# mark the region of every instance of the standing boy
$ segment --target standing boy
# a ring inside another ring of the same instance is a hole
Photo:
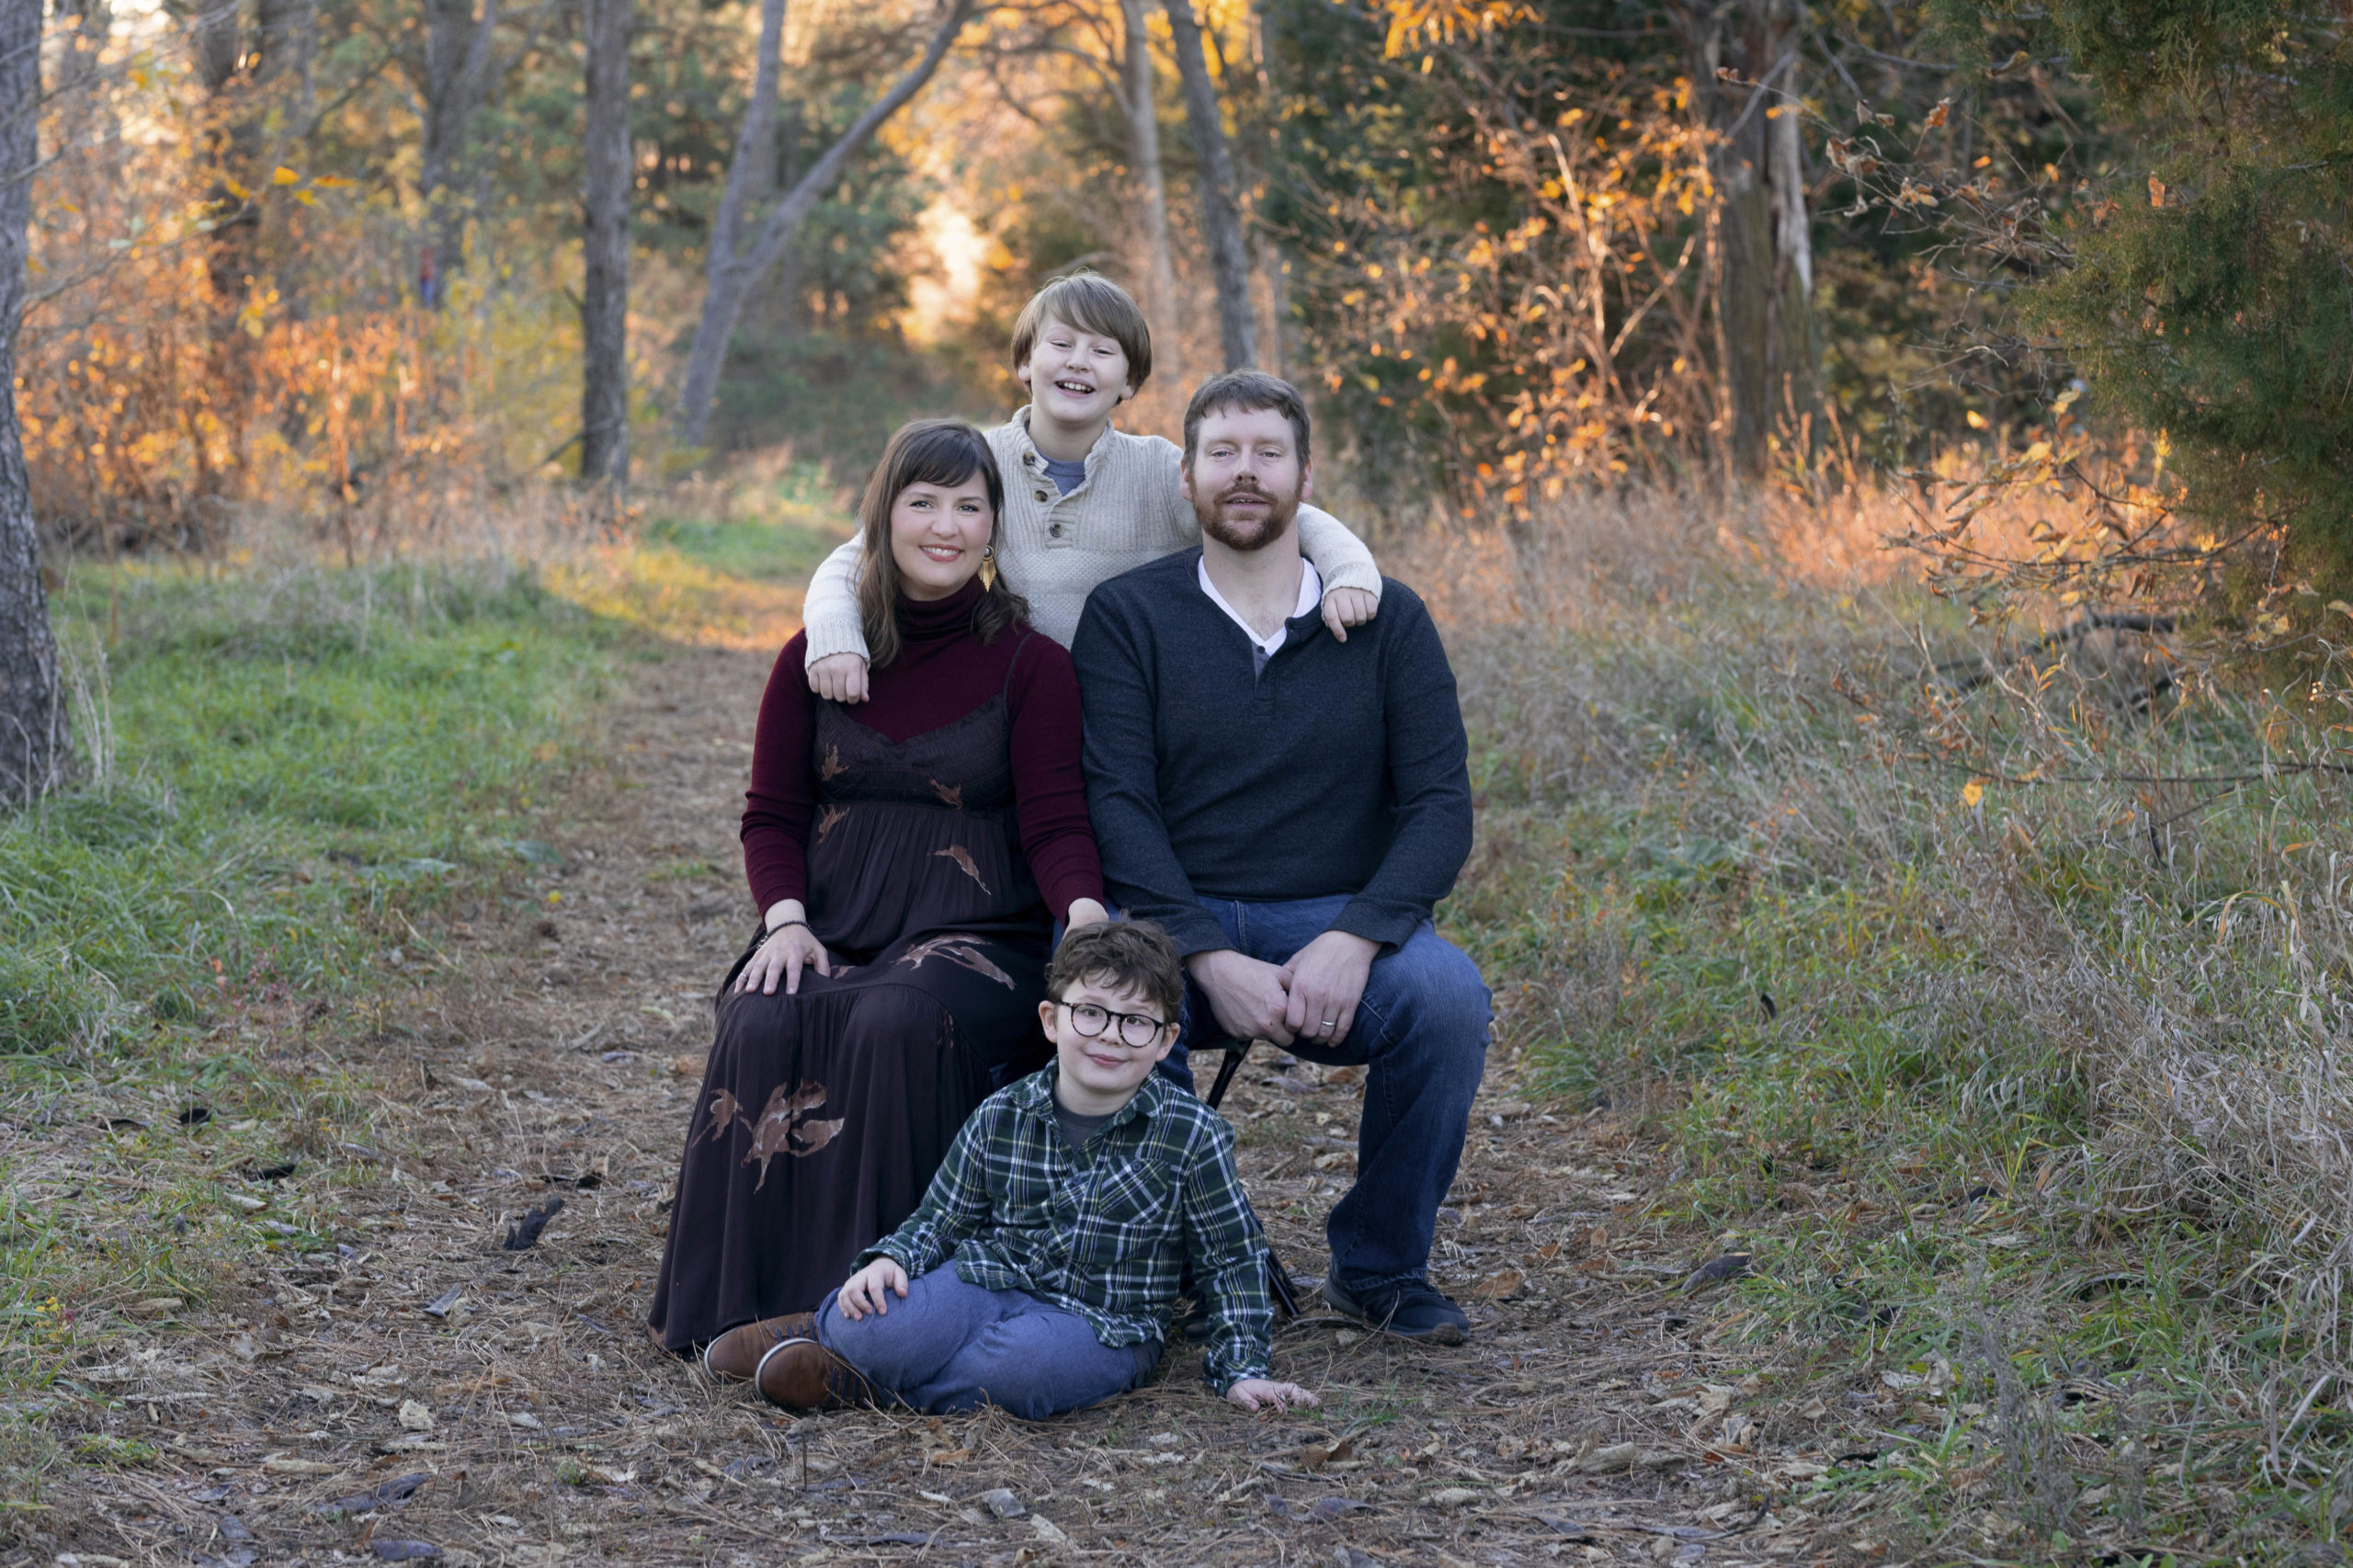
[[[1175,948],[1155,926],[1113,922],[1073,931],[1053,958],[1040,1019],[1057,1050],[1056,1063],[991,1096],[965,1124],[917,1211],[860,1258],[856,1272],[816,1312],[813,1336],[788,1338],[764,1356],[757,1385],[773,1403],[808,1410],[888,1398],[933,1414],[968,1410],[985,1401],[1031,1421],[1099,1402],[1141,1384],[1159,1360],[1185,1265],[1210,1310],[1205,1377],[1230,1401],[1246,1409],[1315,1404],[1313,1393],[1268,1377],[1270,1309],[1265,1288],[1265,1244],[1233,1165],[1232,1131],[1214,1112],[1152,1074],[1174,1044],[1183,982]]]
[[[1069,647],[1090,590],[1112,576],[1199,542],[1199,524],[1181,493],[1179,449],[1163,437],[1133,436],[1112,427],[1113,412],[1143,387],[1153,369],[1149,326],[1132,297],[1108,278],[1084,272],[1051,280],[1028,302],[1014,326],[1011,359],[1032,402],[986,435],[998,460],[1006,498],[996,571],[1030,606],[1035,630]],[[835,550],[813,575],[804,601],[809,686],[822,698],[858,703],[867,695],[868,655],[856,594],[863,551],[855,538]],[[1327,585],[1320,608],[1336,638],[1373,617],[1382,585],[1372,555],[1345,525],[1319,509],[1305,507],[1297,519],[1301,544]]]
[[[1188,1028],[1274,1041],[1312,1061],[1369,1064],[1356,1186],[1332,1210],[1326,1301],[1341,1312],[1403,1337],[1459,1344],[1469,1322],[1426,1278],[1437,1209],[1454,1177],[1483,1069],[1490,997],[1472,961],[1434,932],[1432,908],[1450,889],[1472,841],[1466,740],[1451,670],[1427,609],[1407,587],[1389,583],[1381,618],[1342,645],[1317,618],[1318,570],[1302,555],[1294,521],[1312,485],[1307,409],[1290,384],[1257,372],[1228,372],[1199,388],[1186,414],[1185,482],[1205,538],[1202,548],[1138,568],[1096,590],[1073,644],[1081,681],[1089,801],[1108,892],[1127,913],[1157,920],[1176,941],[1197,993]]]

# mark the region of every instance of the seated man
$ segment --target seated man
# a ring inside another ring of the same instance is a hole
[[[933,1414],[968,1410],[985,1401],[1031,1421],[1099,1402],[1140,1384],[1160,1359],[1183,1268],[1188,1264],[1211,1311],[1205,1376],[1230,1401],[1246,1409],[1316,1404],[1313,1393],[1267,1378],[1271,1313],[1265,1290],[1265,1244],[1233,1168],[1232,1131],[1220,1118],[1152,1071],[1174,1046],[1184,977],[1167,936],[1147,924],[1120,922],[1073,931],[1053,958],[1040,1017],[1058,1053],[1054,1064],[989,1096],[964,1125],[917,1211],[860,1257],[857,1270],[817,1311],[805,1334],[778,1342],[758,1363],[757,1386],[772,1402],[804,1410],[888,1398]]]
[[[1449,890],[1472,842],[1466,740],[1450,666],[1425,606],[1404,585],[1385,580],[1382,615],[1337,639],[1315,617],[1322,587],[1291,525],[1312,485],[1307,409],[1289,382],[1246,370],[1212,378],[1194,394],[1185,417],[1184,484],[1202,527],[1203,545],[1126,573],[1094,589],[1072,646],[1082,686],[1086,783],[1108,890],[1129,915],[1158,921],[1178,943],[1192,982],[1188,1029],[1270,1040],[1320,1063],[1370,1063],[1356,1183],[1327,1221],[1332,1264],[1324,1296],[1335,1309],[1396,1335],[1460,1344],[1469,1320],[1425,1278],[1438,1208],[1455,1176],[1485,1056],[1490,997],[1472,961],[1433,931],[1432,907]]]

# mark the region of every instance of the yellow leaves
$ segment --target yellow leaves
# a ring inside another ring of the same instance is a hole
[[[1965,418],[1969,426],[1973,429],[1982,430],[1989,428],[1989,421],[1980,413],[1972,409],[1965,412]]]
[[[272,185],[281,187],[301,184],[302,176],[290,167],[281,165],[274,168],[270,176]]]
[[[1965,807],[1974,810],[1980,805],[1984,796],[1985,789],[1984,781],[1972,779],[1965,784],[1961,793],[1962,802]]]
[[[1914,206],[1934,208],[1940,205],[1938,198],[1925,187],[1906,176],[1894,199],[1896,206]]]
[[[1951,105],[1949,97],[1938,101],[1924,121],[1924,128],[1929,130],[1940,129],[1947,124]]]
[[[356,182],[338,176],[328,175],[314,177],[311,183],[314,189],[348,187]]]
[[[1452,41],[1458,32],[1474,35],[1518,20],[1533,19],[1534,13],[1510,0],[1383,0],[1389,21],[1384,45],[1384,58],[1396,59],[1412,46],[1426,41]]]
[[[240,200],[250,200],[253,193],[233,177],[223,176],[222,185],[227,192]]]
[[[2167,188],[2164,182],[2155,176],[2152,175],[2148,176],[2147,184],[2150,204],[2154,208],[2162,208],[2165,206]]]

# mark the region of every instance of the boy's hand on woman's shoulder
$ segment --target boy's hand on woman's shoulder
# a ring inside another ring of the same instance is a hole
[[[853,1273],[838,1292],[836,1304],[843,1316],[853,1322],[860,1321],[869,1312],[887,1316],[889,1296],[892,1291],[903,1300],[909,1294],[909,1278],[902,1266],[893,1259],[881,1256]]]
[[[1315,1406],[1321,1402],[1315,1394],[1295,1384],[1262,1379],[1241,1379],[1226,1390],[1225,1399],[1245,1410],[1276,1409]]]
[[[1336,641],[1346,642],[1347,627],[1360,625],[1373,619],[1378,610],[1378,600],[1370,592],[1359,588],[1334,587],[1325,593],[1321,602],[1322,619]]]
[[[863,702],[868,699],[869,660],[856,653],[844,653],[828,655],[807,665],[807,677],[812,691],[822,699],[849,704]]]

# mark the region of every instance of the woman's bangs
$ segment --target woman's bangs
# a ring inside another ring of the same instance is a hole
[[[994,454],[971,432],[953,428],[929,432],[909,443],[901,459],[892,489],[893,497],[914,484],[924,483],[951,488],[961,485],[994,460]]]

